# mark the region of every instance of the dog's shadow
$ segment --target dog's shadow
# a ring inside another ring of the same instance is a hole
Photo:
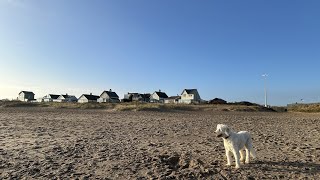
[[[279,162],[273,161],[255,161],[250,163],[252,165],[250,166],[255,166],[255,168],[265,171],[280,172],[286,172],[295,173],[302,174],[300,173],[307,174],[315,174],[320,173],[320,164],[313,163],[311,162],[291,161],[283,161]]]

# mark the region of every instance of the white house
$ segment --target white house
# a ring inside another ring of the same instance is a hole
[[[104,102],[109,102],[116,103],[120,102],[119,97],[117,94],[110,89],[109,91],[103,91],[101,95],[100,96],[100,97],[97,101],[101,103]]]
[[[35,94],[33,92],[27,91],[22,91],[19,93],[18,100],[23,101],[29,101],[27,102],[34,100],[35,100],[34,97]]]
[[[83,94],[79,97],[78,102],[79,103],[84,103],[93,102],[97,102],[97,99],[101,98],[100,97],[96,95],[92,95],[92,93],[89,94],[91,95],[85,94]]]
[[[126,102],[139,101],[141,97],[139,93],[132,93],[128,92],[128,93],[124,95],[123,103],[124,102]]]
[[[58,99],[58,98],[60,95],[53,94],[49,94],[43,97],[43,102],[59,102]]]
[[[197,90],[198,89],[184,89],[182,93],[181,94],[181,100],[180,98],[179,103],[184,103],[188,104],[193,103],[200,103],[201,101],[200,95],[199,94]]]
[[[73,95],[70,95],[66,94],[67,95],[61,95],[57,98],[58,102],[77,102],[77,98]]]
[[[168,103],[175,104],[179,103],[179,100],[182,98],[179,96],[173,96],[166,98],[164,101],[164,103]]]
[[[143,102],[150,102],[150,98],[151,94],[149,93],[139,94],[141,93],[132,93],[128,92],[128,93],[124,95],[124,99],[121,101],[126,102],[130,102],[134,101]]]
[[[167,97],[168,98],[167,94],[163,92],[162,93],[160,89],[159,91],[156,91],[152,94],[151,94],[150,98],[150,102],[157,102],[164,103],[164,101]]]
[[[43,97],[41,98],[37,98],[37,102],[44,102],[44,98]]]

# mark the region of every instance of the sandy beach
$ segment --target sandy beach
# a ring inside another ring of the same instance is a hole
[[[125,111],[119,112],[112,112],[105,110],[66,109],[31,107],[21,107],[19,108],[0,108],[0,179],[113,179],[320,179],[320,114],[302,113],[250,112],[195,112],[187,111],[165,112],[142,111],[138,112]],[[224,123],[230,125],[235,131],[246,130],[252,134],[254,147],[257,152],[257,158],[252,160],[251,164],[242,164],[241,170],[225,166],[226,162],[222,139],[215,137],[214,131],[218,123]]]

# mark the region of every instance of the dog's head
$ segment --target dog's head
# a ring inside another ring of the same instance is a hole
[[[230,135],[230,128],[226,125],[222,124],[218,124],[217,127],[216,131],[215,132],[218,138],[219,137],[228,138]]]

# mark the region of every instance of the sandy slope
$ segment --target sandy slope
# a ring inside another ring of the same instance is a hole
[[[76,110],[41,108],[0,108],[0,179],[21,178],[55,179],[59,178],[100,179],[229,179],[292,179],[301,178],[320,179],[320,114],[267,113],[241,112],[131,112],[108,112],[104,110]],[[246,130],[252,133],[258,158],[248,165],[243,165],[240,170],[235,170],[234,167],[229,168],[224,166],[226,162],[224,152],[222,139],[214,137],[213,132],[217,123],[225,123],[231,125],[235,131]]]

